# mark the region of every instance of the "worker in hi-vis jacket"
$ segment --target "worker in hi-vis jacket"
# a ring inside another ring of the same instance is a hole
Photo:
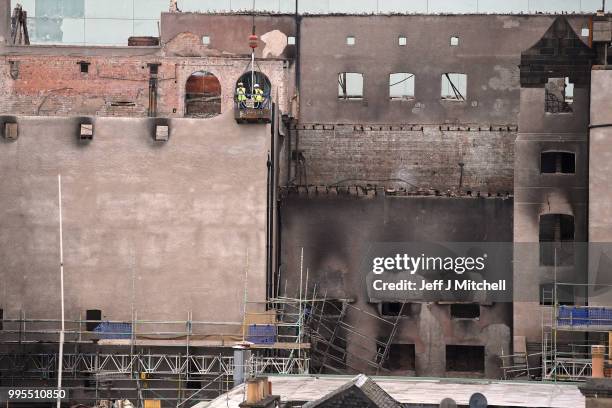
[[[236,97],[237,101],[239,104],[240,108],[246,108],[246,103],[247,99],[246,90],[242,82],[239,82],[236,91]]]
[[[261,109],[263,108],[264,94],[263,90],[260,88],[259,84],[255,84],[253,93],[254,91],[253,97],[255,104],[255,108]]]

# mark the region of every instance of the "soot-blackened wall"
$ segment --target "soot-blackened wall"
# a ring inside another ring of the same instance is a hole
[[[308,268],[310,295],[317,284],[317,294],[331,298],[353,299],[356,306],[375,314],[379,313],[378,306],[368,301],[364,278],[360,272],[361,264],[371,242],[446,241],[468,242],[473,241],[512,242],[512,199],[493,199],[393,196],[373,195],[367,196],[315,194],[305,195],[291,194],[281,200],[281,257],[280,288],[290,296],[298,296],[300,277],[300,256],[302,249],[304,254],[303,275]],[[394,344],[415,344],[416,356],[415,371],[417,375],[445,376],[445,345],[477,345],[485,347],[484,373],[470,374],[497,377],[499,364],[497,356],[510,345],[511,305],[506,303],[495,303],[481,306],[480,318],[476,320],[451,319],[449,304],[431,303],[414,304],[412,316],[402,318]],[[376,344],[359,336],[347,334],[348,344],[347,366],[349,370],[371,371],[372,367],[364,365],[363,359],[375,358],[377,348]],[[346,319],[371,338],[386,338],[389,334],[390,326],[351,310]]]

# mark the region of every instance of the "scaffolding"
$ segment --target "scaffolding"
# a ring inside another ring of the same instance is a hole
[[[137,319],[135,313],[130,321],[106,321],[75,319],[65,321],[65,347],[61,358],[57,349],[61,323],[58,319],[29,319],[22,310],[19,319],[4,319],[0,328],[0,343],[5,351],[0,354],[0,377],[3,385],[26,385],[53,386],[59,371],[63,373],[63,387],[82,401],[108,399],[129,398],[141,406],[144,399],[158,399],[179,404],[187,400],[194,402],[210,400],[232,388],[235,369],[233,346],[243,343],[244,335],[239,332],[245,322],[216,322],[192,320],[189,312],[186,320],[151,320]],[[309,372],[309,359],[306,353],[292,354],[293,344],[255,344],[250,344],[251,354],[241,368],[246,375],[267,374],[304,374]],[[102,325],[106,330],[97,330]]]
[[[552,299],[545,311],[547,317],[543,319],[542,334],[542,379],[546,380],[563,381],[583,381],[592,376],[592,362],[591,347],[595,345],[605,346],[608,351],[604,357],[605,361],[610,361],[610,339],[612,335],[612,308],[608,307],[582,305],[580,306],[560,304],[558,293],[560,289],[577,286],[585,288],[596,286],[608,286],[574,283],[563,283],[555,282],[553,287],[552,294],[548,293],[546,299]],[[561,341],[560,336],[575,334],[582,335],[584,340],[578,342],[565,340]]]

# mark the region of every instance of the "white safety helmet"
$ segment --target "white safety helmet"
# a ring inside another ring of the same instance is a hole
[[[255,89],[256,88],[259,88],[259,84],[254,84]]]
[[[243,86],[243,84],[244,83],[240,82],[239,81],[238,86]]]

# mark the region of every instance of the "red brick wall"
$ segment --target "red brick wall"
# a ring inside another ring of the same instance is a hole
[[[136,58],[84,58],[57,56],[21,56],[10,59],[18,62],[18,75],[15,79],[3,76],[1,80],[10,93],[9,106],[3,106],[1,110],[19,114],[38,114],[43,115],[82,114],[112,116],[117,115],[141,116],[146,113],[148,102],[148,68],[145,62]],[[81,73],[80,61],[90,62],[88,73]],[[130,102],[135,106],[112,106],[117,102]]]
[[[46,55],[15,55],[0,61],[0,113],[28,115],[87,115],[140,117],[147,115],[149,99],[149,63],[160,63],[158,75],[158,116],[183,117],[184,111],[185,86],[190,74],[202,70],[211,72],[219,79],[222,97],[222,113],[232,111],[235,83],[243,72],[249,61],[234,58],[188,57],[135,56],[121,57],[97,56],[93,57]],[[288,103],[287,89],[288,71],[282,68],[282,61],[260,61],[259,65],[273,83],[282,108]],[[81,73],[79,61],[90,62],[88,73]],[[11,77],[11,60],[18,68],[16,78]]]

